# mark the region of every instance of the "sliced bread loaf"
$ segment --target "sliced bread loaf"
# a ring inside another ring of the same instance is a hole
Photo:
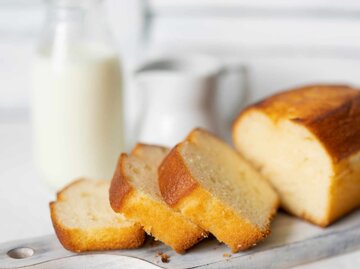
[[[233,139],[236,147],[242,155],[260,169],[264,176],[268,178],[280,195],[282,207],[293,214],[303,218],[321,226],[326,226],[353,209],[360,205],[360,91],[347,86],[337,85],[314,85],[283,92],[270,97],[247,108],[240,114],[233,127]]]
[[[199,129],[194,129],[185,140],[172,149],[159,168],[159,184],[162,196],[167,203],[205,230],[209,231],[220,241],[225,243],[235,252],[249,248],[267,236],[270,231],[270,221],[278,206],[278,196],[266,180],[236,152],[229,146],[222,141],[206,131]]]
[[[51,218],[56,233],[59,240],[64,247],[71,251],[78,252],[94,250],[107,250],[112,249],[135,248],[143,244],[146,235],[140,225],[125,219],[123,215],[114,212],[109,205],[108,193],[110,182],[108,181],[80,179],[70,184],[57,194],[57,200],[50,203]]]
[[[168,245],[176,251],[181,253],[195,244],[202,239],[207,236],[207,233],[199,227],[168,206],[162,199],[158,185],[158,176],[157,169],[160,164],[169,151],[167,148],[157,146],[143,145],[137,145],[130,156],[126,154],[122,154],[119,160],[117,168],[111,184],[110,193],[110,200],[112,208],[117,212],[122,212],[127,218],[135,221],[141,224],[147,233]]]

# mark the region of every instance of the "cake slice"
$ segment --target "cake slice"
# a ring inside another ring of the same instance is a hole
[[[113,249],[136,248],[142,245],[146,236],[140,225],[125,219],[123,215],[113,212],[110,206],[108,198],[108,193],[110,182],[108,181],[84,179],[79,179],[70,184],[58,193],[56,202],[50,202],[51,219],[57,236],[62,245],[67,249],[74,252],[79,252],[95,250],[108,250]]]
[[[163,201],[159,190],[157,169],[160,164],[169,151],[167,148],[157,146],[143,145],[139,144],[135,148],[130,156],[126,154],[122,154],[119,160],[117,168],[111,184],[110,193],[110,200],[112,208],[117,212],[121,212],[128,218],[141,224],[146,232],[169,246],[179,253],[183,252],[207,236],[207,233],[202,229],[171,208]]]
[[[206,131],[199,129],[194,129],[185,140],[172,149],[159,168],[159,186],[164,200],[172,207],[178,210],[185,216],[205,230],[209,231],[220,241],[228,245],[234,252],[247,249],[266,237],[270,232],[270,221],[275,213],[278,206],[278,198],[276,193],[265,179],[234,150],[224,142]]]
[[[263,175],[268,178],[280,195],[282,207],[291,213],[321,226],[326,226],[353,209],[360,205],[360,91],[351,87],[339,85],[314,85],[283,92],[270,97],[245,109],[236,120],[233,127],[233,139],[236,147],[242,155],[260,169]]]

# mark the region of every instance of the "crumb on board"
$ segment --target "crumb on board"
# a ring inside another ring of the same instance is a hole
[[[170,261],[170,256],[164,253],[161,255],[161,261],[164,263],[169,263]]]
[[[158,251],[156,254],[157,257],[161,257],[161,261],[164,263],[169,263],[170,261],[170,256],[165,253],[161,252],[163,251]]]
[[[228,258],[232,257],[230,256],[232,255],[228,253],[224,253],[223,256],[223,257]]]

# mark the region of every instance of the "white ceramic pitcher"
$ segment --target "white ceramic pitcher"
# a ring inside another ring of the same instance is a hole
[[[159,144],[173,146],[184,138],[194,127],[201,127],[213,132],[222,136],[227,134],[223,132],[227,127],[227,123],[225,118],[229,116],[223,114],[232,110],[227,107],[224,108],[224,104],[217,104],[220,99],[224,99],[219,97],[218,87],[220,79],[226,74],[235,73],[243,78],[245,73],[243,66],[227,67],[215,58],[203,55],[186,55],[188,56],[165,57],[147,61],[136,71],[136,77],[140,94],[139,104],[141,109],[138,132],[140,141],[144,143]],[[237,88],[227,92],[228,103],[225,98],[225,107],[232,104],[239,108],[239,103],[243,101],[245,88],[243,84]],[[237,99],[235,103],[233,98]]]

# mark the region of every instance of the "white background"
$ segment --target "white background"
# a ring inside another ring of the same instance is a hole
[[[250,88],[253,99],[257,99],[275,91],[301,84],[321,82],[332,82],[356,84],[360,83],[358,72],[360,65],[360,3],[354,0],[338,1],[313,0],[233,1],[227,0],[169,1],[161,0],[143,1],[109,0],[105,2],[109,13],[109,21],[116,38],[128,72],[132,71],[136,63],[145,56],[169,52],[199,51],[211,53],[231,62],[243,63],[249,68]],[[0,111],[11,109],[23,111],[30,107],[30,78],[32,54],[44,19],[44,6],[42,0],[0,0]],[[126,106],[128,110],[127,117],[129,124],[134,121],[133,113],[136,109],[136,103],[132,95],[135,90],[130,86],[127,90]],[[132,83],[128,76],[127,83]]]
[[[241,63],[247,66],[251,100],[256,100],[275,91],[301,84],[323,82],[349,83],[355,85],[360,85],[360,2],[353,0],[341,1],[301,0],[247,1],[213,0],[182,1],[156,0],[149,1],[121,0],[108,0],[106,4],[109,14],[109,22],[116,37],[126,70],[126,95],[127,129],[130,130],[135,119],[136,103],[134,96],[135,89],[130,73],[144,57],[169,52],[173,53],[191,51],[207,52],[223,59],[227,62]],[[44,18],[43,0],[0,0],[0,217],[0,242],[51,233],[52,229],[49,218],[47,204],[54,194],[41,184],[33,168],[31,160],[31,141],[29,117],[30,97],[30,76],[32,55]],[[360,253],[356,252],[339,258],[308,266],[307,268],[354,268],[360,265]]]

